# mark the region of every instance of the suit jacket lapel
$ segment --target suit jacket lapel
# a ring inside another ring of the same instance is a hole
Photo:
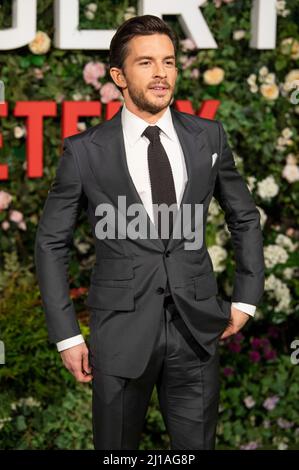
[[[159,251],[164,250],[164,245],[162,241],[159,237],[156,229],[149,216],[137,191],[128,169],[122,128],[121,123],[121,112],[122,108],[120,108],[113,118],[107,121],[97,128],[90,141],[97,146],[91,154],[92,158],[92,168],[96,178],[100,185],[102,190],[111,201],[111,202],[123,217],[124,221],[128,222],[128,217],[126,213],[127,208],[133,204],[139,204],[144,208],[144,212],[140,214],[143,223],[147,229],[147,233],[153,233],[156,238],[136,239],[136,243],[148,244],[152,248],[153,243]],[[118,207],[118,196],[126,196],[126,208]]]
[[[182,229],[188,225],[188,219],[183,220],[183,204],[190,204],[191,208],[195,203],[199,204],[204,200],[209,188],[209,179],[211,167],[211,158],[209,148],[207,144],[207,136],[206,129],[201,127],[185,115],[170,107],[172,115],[173,123],[179,139],[183,152],[185,160],[188,178],[179,208],[177,216],[174,222],[174,227],[172,235],[179,226],[181,220],[183,224]],[[174,244],[180,240],[171,236],[167,245],[167,249],[173,248]],[[194,218],[194,211],[190,212],[193,214],[192,221]]]
[[[121,120],[121,107],[113,118],[105,122],[92,133],[91,140],[94,145],[90,147],[91,165],[95,177],[106,196],[123,217],[123,221],[128,222],[128,217],[126,213],[127,208],[133,204],[139,204],[144,208],[142,201],[136,189],[128,169]],[[177,216],[174,222],[174,229],[179,222],[183,204],[189,204],[200,203],[204,198],[208,189],[208,177],[211,165],[211,158],[206,145],[206,131],[183,114],[170,107],[174,126],[184,153],[188,178]],[[150,233],[154,234],[154,238],[136,239],[136,243],[149,244],[152,249],[153,243],[160,252],[165,250],[164,245],[145,208],[141,219]],[[126,196],[126,205],[124,209],[118,206],[118,195]],[[169,249],[180,240],[173,239],[171,234],[167,247]]]

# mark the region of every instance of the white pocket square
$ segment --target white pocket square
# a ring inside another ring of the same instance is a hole
[[[218,155],[219,154],[215,153],[213,154],[212,155],[212,167],[213,167],[218,156]]]

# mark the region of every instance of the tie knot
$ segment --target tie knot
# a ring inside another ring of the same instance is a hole
[[[149,125],[145,130],[143,133],[150,141],[151,142],[155,141],[155,140],[159,139],[160,129],[158,126],[154,125]]]

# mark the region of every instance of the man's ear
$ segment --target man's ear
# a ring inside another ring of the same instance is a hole
[[[112,79],[116,85],[122,87],[120,88],[125,88],[127,85],[125,77],[122,71],[123,70],[116,67],[112,67],[109,71]]]

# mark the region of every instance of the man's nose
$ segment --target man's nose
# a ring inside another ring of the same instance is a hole
[[[154,69],[154,75],[162,76],[165,77],[166,75],[166,70],[164,65],[162,64],[157,64]]]

